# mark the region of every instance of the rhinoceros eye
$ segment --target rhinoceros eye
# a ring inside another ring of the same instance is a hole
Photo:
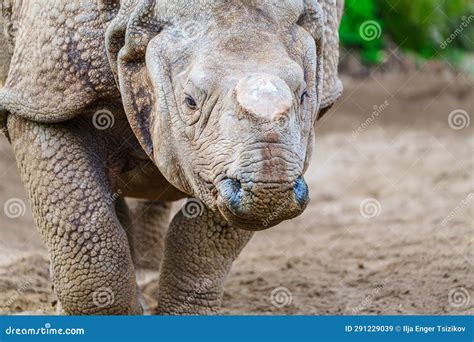
[[[189,95],[186,95],[185,100],[185,102],[186,106],[192,110],[196,110],[197,109],[197,105],[195,100]]]

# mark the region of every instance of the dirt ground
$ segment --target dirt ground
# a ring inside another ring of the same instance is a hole
[[[364,78],[345,77],[345,96],[317,125],[317,148],[307,175],[312,201],[302,216],[264,232],[257,233],[236,262],[227,282],[224,300],[224,314],[472,314],[474,306],[473,238],[473,157],[474,139],[472,122],[474,91],[472,79],[428,66],[416,71],[383,73],[376,72]],[[31,314],[49,314],[55,312],[47,255],[36,231],[29,209],[23,214],[21,207],[17,218],[6,217],[4,208],[9,200],[16,198],[26,201],[13,156],[6,140],[1,138],[0,148],[0,313]],[[153,307],[156,288],[156,273],[139,277],[148,303]]]

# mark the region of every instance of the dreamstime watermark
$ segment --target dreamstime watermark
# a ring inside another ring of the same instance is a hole
[[[5,304],[6,307],[9,307],[25,293],[33,284],[33,279],[29,278],[28,278],[18,287],[13,296],[9,298],[7,302]]]
[[[205,297],[206,295],[214,292],[213,288],[214,284],[211,280],[206,278],[194,285],[191,294],[189,294],[176,310],[178,314],[185,314],[189,308],[194,306],[196,300],[200,300],[203,296]]]
[[[451,128],[455,130],[461,130],[466,128],[469,127],[470,123],[470,116],[468,112],[464,110],[460,109],[456,109],[449,114],[448,119],[448,123]]]
[[[201,38],[204,34],[204,25],[198,21],[192,20],[187,22],[182,26],[182,34],[185,40],[190,41]]]
[[[205,207],[204,203],[198,199],[194,198],[189,198],[184,205],[181,210],[183,214],[186,218],[191,219],[199,217],[203,214]]]
[[[43,327],[35,328],[17,328],[10,326],[5,329],[5,334],[8,335],[85,335],[85,329],[81,328],[53,328],[50,323],[45,323]]]
[[[118,190],[110,195],[109,199],[109,203],[113,203],[115,202],[122,196],[123,192],[121,189],[118,189]]]
[[[99,130],[105,130],[113,127],[115,123],[115,118],[113,114],[110,110],[106,109],[100,109],[94,113],[92,120],[94,127]]]
[[[262,224],[265,228],[266,227],[277,218],[279,217],[283,210],[284,210],[288,207],[288,203],[285,201],[286,202],[276,208],[268,217],[262,220]]]
[[[359,28],[359,34],[362,39],[366,41],[372,41],[381,37],[382,31],[381,25],[376,21],[372,20],[369,20],[362,23]]]
[[[380,105],[374,105],[373,110],[373,111],[369,117],[352,132],[352,138],[356,138],[368,128],[374,121],[379,115],[381,115],[390,104],[387,100],[385,102]]]
[[[439,223],[440,227],[444,228],[458,213],[470,203],[474,196],[474,193],[469,193],[446,217]]]
[[[8,218],[15,219],[24,216],[26,212],[26,205],[24,201],[18,198],[11,198],[5,202],[4,205],[3,209],[5,214]]]
[[[352,308],[352,314],[357,314],[371,304],[376,296],[380,293],[385,286],[386,285],[386,281],[384,280],[373,289],[370,294],[366,296],[362,302],[356,307]]]
[[[291,291],[288,288],[284,287],[277,287],[271,291],[270,298],[270,303],[274,306],[278,308],[282,308],[291,305],[293,298]]]
[[[469,17],[465,16],[461,17],[462,20],[459,26],[451,33],[449,37],[444,40],[440,45],[440,48],[444,50],[447,46],[451,43],[469,26],[474,19],[474,15],[470,15]]]
[[[470,303],[470,294],[468,290],[464,287],[460,286],[451,289],[448,294],[448,302],[451,307],[456,308],[460,308],[467,307]]]
[[[359,210],[361,215],[365,218],[369,219],[374,218],[380,215],[381,211],[381,204],[377,199],[371,198],[369,198],[364,200],[360,203]]]
[[[115,301],[115,297],[114,293],[112,289],[108,287],[103,287],[98,289],[92,293],[92,298],[94,305],[100,308],[102,308],[109,307],[113,305]]]

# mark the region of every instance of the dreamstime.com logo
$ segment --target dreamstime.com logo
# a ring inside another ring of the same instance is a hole
[[[470,15],[469,17],[465,16],[461,17],[462,20],[459,26],[451,33],[449,37],[440,44],[440,48],[444,50],[447,46],[455,40],[474,20],[474,15]]]
[[[382,29],[380,25],[377,21],[371,20],[369,20],[362,23],[359,28],[359,34],[362,39],[366,41],[372,41],[380,38],[382,33]]]
[[[448,123],[451,128],[455,130],[461,130],[466,128],[469,127],[470,123],[470,115],[464,110],[460,109],[456,109],[449,114],[448,119]]]
[[[202,297],[209,293],[212,293],[214,284],[211,279],[206,278],[202,281],[197,283],[193,288],[191,294],[185,298],[185,299],[176,310],[178,314],[186,314],[189,307],[192,307],[197,300]]]
[[[24,201],[18,198],[11,198],[4,203],[4,205],[3,209],[5,214],[8,218],[15,219],[24,216],[26,212],[26,206]]]
[[[293,298],[291,291],[288,288],[284,287],[278,287],[274,289],[273,289],[270,295],[270,301],[272,305],[278,308],[282,308],[291,305]]]
[[[44,327],[36,328],[17,328],[10,326],[5,329],[5,334],[9,336],[14,335],[85,335],[85,329],[81,328],[53,328],[50,323],[45,323]]]
[[[204,203],[201,201],[195,198],[191,198],[187,200],[187,201],[184,205],[181,210],[184,216],[189,219],[197,218],[203,214],[205,207]]]
[[[474,197],[474,193],[471,192],[447,215],[440,223],[440,227],[442,227],[442,228],[446,227],[451,220],[455,217],[466,207],[467,207]]]
[[[19,286],[15,292],[8,300],[5,305],[7,307],[8,307],[12,306],[14,302],[23,296],[23,295],[33,284],[33,279],[31,278],[29,278],[25,280],[24,283]]]
[[[362,201],[359,208],[360,214],[365,218],[369,219],[374,218],[380,215],[381,211],[381,203],[377,200],[373,198],[369,198]]]
[[[103,287],[98,289],[92,293],[92,298],[94,305],[100,308],[102,308],[109,307],[113,305],[115,301],[115,298],[114,293],[112,289],[108,287]]]
[[[92,121],[95,128],[99,130],[105,130],[113,127],[115,123],[115,118],[113,114],[110,110],[106,109],[102,109],[100,110],[99,110],[94,113]]]
[[[266,227],[271,223],[277,218],[278,218],[281,213],[288,207],[288,203],[285,202],[285,203],[277,207],[266,219],[262,220],[262,223],[264,227]]]
[[[386,283],[384,280],[383,282],[379,284],[372,290],[370,294],[366,296],[362,302],[356,307],[352,308],[352,313],[353,315],[357,314],[361,311],[368,307],[380,293],[383,289],[385,287]]]
[[[470,302],[470,295],[468,290],[464,287],[459,286],[451,289],[448,294],[448,301],[450,306],[454,308],[460,309],[461,308],[466,308],[469,306]]]
[[[387,100],[385,102],[380,105],[374,105],[372,114],[352,132],[352,138],[356,138],[366,130],[375,120],[379,115],[381,115],[390,104]]]

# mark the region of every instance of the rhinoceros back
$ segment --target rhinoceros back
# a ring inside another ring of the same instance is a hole
[[[48,123],[65,121],[81,113],[84,108],[98,100],[111,97],[118,98],[119,93],[109,66],[104,43],[107,25],[118,8],[118,0],[1,0],[4,20],[8,22],[4,41],[11,46],[11,58],[4,86],[0,91],[0,113],[12,113],[31,120]]]

